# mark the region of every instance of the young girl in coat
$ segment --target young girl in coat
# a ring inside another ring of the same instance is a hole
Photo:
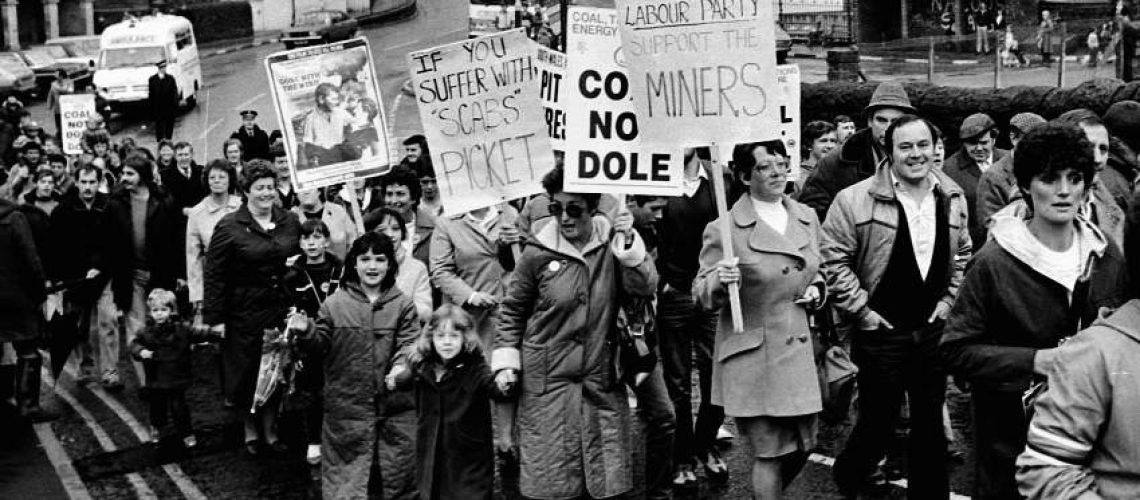
[[[490,398],[506,399],[511,391],[498,389],[483,356],[481,341],[472,317],[459,306],[446,303],[434,312],[407,357],[407,365],[397,364],[387,378],[388,389],[403,388],[414,385],[418,404],[416,464],[418,489],[421,499],[428,500],[492,499],[494,472]]]
[[[169,411],[178,434],[187,448],[195,447],[197,443],[192,431],[189,408],[184,397],[193,380],[191,357],[191,344],[213,338],[207,327],[192,327],[189,323],[179,321],[175,310],[176,298],[173,292],[162,289],[153,289],[146,300],[150,315],[146,326],[130,344],[132,358],[142,362],[146,377],[149,405],[150,433],[153,441],[158,441],[161,429],[167,424]]]
[[[315,325],[303,311],[290,315],[287,328],[297,333],[300,348],[321,357],[324,380],[321,449],[322,498],[351,499],[370,498],[400,479],[382,474],[375,478],[371,477],[375,460],[381,465],[395,461],[395,457],[389,457],[389,446],[378,433],[378,423],[389,405],[390,392],[385,386],[385,378],[391,366],[401,362],[403,348],[413,344],[419,332],[419,321],[414,303],[395,286],[397,267],[394,247],[388,237],[371,231],[358,238],[352,245],[346,258],[344,274],[340,287],[324,301],[319,310]]]

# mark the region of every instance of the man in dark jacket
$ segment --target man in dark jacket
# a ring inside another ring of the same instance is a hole
[[[39,332],[40,305],[45,297],[46,276],[37,253],[31,230],[24,216],[13,203],[0,198],[0,343],[12,343],[18,356],[16,374],[16,400],[19,411],[22,415],[35,421],[43,421],[57,416],[43,410],[39,405],[42,358],[36,348]]]
[[[172,138],[175,117],[180,97],[175,79],[166,72],[166,60],[161,60],[156,64],[157,72],[148,79],[148,103],[154,117],[156,141],[168,140]]]
[[[229,137],[237,139],[242,143],[242,161],[248,161],[252,159],[263,159],[269,161],[273,161],[270,151],[270,142],[268,134],[255,123],[258,113],[254,110],[244,110],[240,112],[243,122],[242,126]]]
[[[968,209],[970,214],[976,213],[977,188],[980,177],[1010,153],[1006,150],[996,148],[996,123],[985,113],[975,113],[965,119],[960,128],[959,137],[963,142],[962,148],[945,160],[943,171],[961,187],[966,196]],[[985,225],[979,223],[976,217],[971,217],[969,222],[971,238],[976,252],[985,243],[986,233]]]
[[[153,162],[141,154],[131,154],[123,163],[120,189],[111,196],[108,206],[111,227],[108,238],[108,254],[111,258],[112,284],[115,306],[126,318],[126,342],[131,342],[145,324],[146,316],[145,298],[149,290],[158,287],[170,290],[175,288],[176,278],[173,271],[181,267],[178,261],[184,261],[183,253],[176,245],[179,240],[174,233],[177,227],[178,212],[167,192],[155,185],[153,178]],[[145,386],[144,374],[141,364],[136,362],[136,373]]]
[[[175,152],[175,161],[173,165],[161,169],[160,174],[163,187],[171,197],[177,212],[178,225],[174,229],[178,249],[185,249],[186,227],[189,213],[207,194],[207,189],[203,175],[203,168],[193,160],[193,146],[187,142],[179,142],[174,146]],[[172,271],[175,278],[186,279],[185,259],[178,259],[179,264]]]
[[[828,209],[836,195],[845,188],[873,175],[879,162],[887,156],[884,147],[884,138],[886,130],[897,118],[907,113],[916,113],[901,83],[895,82],[884,82],[877,87],[868,106],[863,110],[869,127],[853,134],[843,145],[819,161],[815,172],[807,180],[798,198],[803,203],[815,209],[820,221],[825,221]]]
[[[64,295],[65,302],[77,311],[80,339],[78,347],[83,380],[88,381],[93,375],[90,370],[97,369],[104,385],[111,389],[121,388],[117,372],[117,358],[109,358],[113,353],[107,349],[117,343],[117,332],[110,321],[113,311],[101,310],[96,306],[106,291],[110,277],[105,245],[110,225],[107,195],[98,192],[98,188],[103,179],[103,172],[95,166],[85,164],[77,173],[76,191],[66,197],[51,215],[51,238],[55,262],[53,279],[67,283],[75,283]],[[93,358],[97,348],[98,367]]]

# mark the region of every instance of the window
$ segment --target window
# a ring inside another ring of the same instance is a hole
[[[135,47],[105,50],[101,55],[99,66],[102,69],[109,69],[152,66],[166,58],[163,47],[152,47]]]
[[[193,43],[192,31],[188,30],[184,30],[186,31],[181,31],[176,34],[176,46],[179,51],[185,48]]]

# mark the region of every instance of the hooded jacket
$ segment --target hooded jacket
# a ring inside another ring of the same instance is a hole
[[[798,201],[807,205],[815,210],[820,221],[825,220],[830,206],[840,191],[875,174],[878,162],[875,156],[875,146],[873,133],[870,128],[864,128],[853,135],[840,147],[819,161],[814,172],[806,181],[798,197]]]
[[[1028,433],[1026,449],[1017,460],[1019,491],[1030,500],[1105,499],[1109,500],[1135,498],[1140,489],[1140,425],[1140,373],[1137,369],[1140,349],[1140,300],[1133,299],[1109,317],[1099,320],[1061,347],[1049,375],[1049,389],[1038,399]]]
[[[655,268],[636,232],[628,250],[611,238],[611,225],[603,215],[593,217],[593,238],[580,250],[563,238],[558,224],[543,224],[520,258],[510,287],[499,308],[499,326],[492,358],[492,370],[519,369],[521,386],[517,418],[521,456],[520,490],[525,497],[540,499],[566,499],[583,497],[606,498],[625,493],[632,488],[631,457],[629,453],[630,421],[627,393],[615,373],[611,333],[616,324],[619,290],[628,296],[652,297],[658,283]]]
[[[990,232],[991,238],[975,258],[947,322],[940,345],[950,373],[968,379],[977,389],[1019,393],[1029,387],[1033,374],[1033,362],[1037,350],[1056,347],[1061,340],[1072,335],[1093,320],[1101,307],[1115,308],[1123,302],[1127,291],[1127,276],[1122,256],[1116,246],[1109,243],[1101,231],[1081,217],[1076,218],[1077,238],[1084,264],[1078,283],[1086,282],[1088,292],[1085,297],[1073,297],[1073,290],[1041,272],[1041,245],[1029,231],[1024,218],[1012,215],[998,216]],[[1074,289],[1086,288],[1078,284]]]

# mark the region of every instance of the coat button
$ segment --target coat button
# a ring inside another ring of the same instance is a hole
[[[797,264],[795,267],[796,271],[802,271],[804,268],[805,267],[803,263],[797,263]]]
[[[802,343],[806,343],[809,339],[809,336],[806,334],[804,334],[800,336],[799,339]]]
[[[786,341],[786,345],[793,345],[791,344],[795,341],[795,337],[793,336],[789,336]]]
[[[785,274],[785,275],[790,273],[790,268],[786,266],[782,269],[782,273]]]

